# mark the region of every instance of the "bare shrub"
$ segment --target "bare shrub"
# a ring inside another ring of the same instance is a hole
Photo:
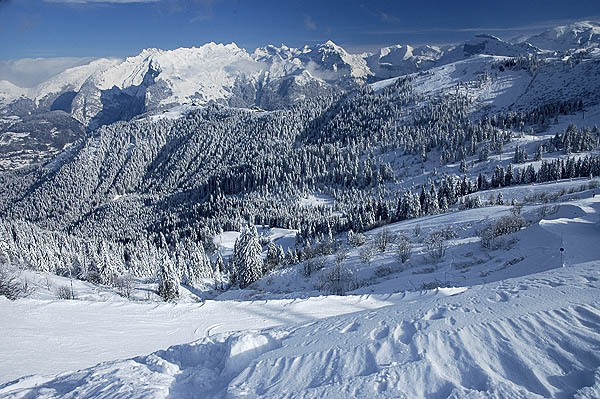
[[[428,237],[424,240],[425,247],[429,255],[433,262],[437,262],[442,259],[445,254],[447,245],[446,242],[446,232],[442,231],[435,231],[430,233]]]
[[[338,250],[335,255],[336,264],[341,264],[345,263],[348,257],[348,253],[344,250]]]
[[[375,235],[375,244],[381,253],[385,252],[388,246],[394,243],[396,239],[396,235],[395,235],[388,230],[384,229]]]
[[[74,300],[75,298],[75,294],[71,287],[67,286],[60,286],[55,290],[55,294],[58,299],[69,300]]]
[[[133,285],[135,280],[134,280],[133,276],[129,275],[124,275],[122,276],[118,276],[114,281],[114,285],[120,295],[126,298],[130,298],[134,290]]]
[[[416,224],[414,228],[414,229],[413,233],[415,237],[419,237],[421,233],[421,228],[420,224]]]
[[[447,226],[438,231],[440,232],[440,233],[446,240],[458,238],[458,235],[452,226]]]
[[[26,281],[22,283],[19,277],[20,271],[14,266],[7,263],[0,263],[0,296],[5,296],[7,299],[12,300],[28,296],[31,292],[31,290]]]
[[[322,269],[325,267],[325,259],[321,257],[319,258],[313,258],[306,261],[303,266],[303,274],[307,277],[311,276],[312,274],[313,273]]]
[[[429,282],[428,283],[424,282],[421,284],[420,288],[422,291],[433,290],[442,287],[443,285],[440,281],[436,280],[435,281]]]
[[[336,295],[344,295],[349,290],[353,289],[356,285],[354,281],[352,272],[341,264],[337,263],[327,274],[327,278],[326,280],[325,287],[331,294]]]
[[[557,213],[559,209],[558,205],[553,206],[545,205],[544,205],[539,208],[537,213],[540,218],[543,218],[549,215],[551,215]]]
[[[361,233],[352,233],[351,235],[349,231],[348,238],[348,242],[352,247],[356,248],[360,247],[365,244],[367,239],[365,235]]]
[[[524,197],[524,202],[533,203],[539,202],[543,203],[547,203],[555,201],[566,192],[555,192],[554,193],[544,192],[533,193],[528,195]]]
[[[520,216],[522,211],[523,205],[518,203],[515,200],[511,209],[511,214],[516,217],[516,216]]]
[[[511,215],[509,216],[504,216],[485,228],[480,232],[481,244],[484,248],[492,249],[495,248],[495,242],[498,237],[511,233],[518,232],[521,228],[525,226],[525,220],[520,216]]]
[[[406,235],[402,234],[398,236],[396,244],[396,253],[397,257],[403,264],[410,259],[411,255],[411,243],[409,239]]]
[[[366,245],[362,247],[359,253],[359,255],[360,259],[370,267],[373,259],[377,253],[377,249],[374,245],[370,244],[371,245]]]

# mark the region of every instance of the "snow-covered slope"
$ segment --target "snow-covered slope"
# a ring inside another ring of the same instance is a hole
[[[398,304],[376,310],[367,310],[307,324],[266,330],[212,335],[210,328],[204,332],[207,336],[193,343],[173,346],[166,350],[128,360],[109,362],[54,378],[31,377],[14,381],[1,387],[0,393],[7,398],[41,397],[48,398],[100,398],[119,397],[138,398],[242,397],[280,398],[284,397],[329,398],[347,396],[369,398],[394,397],[466,398],[493,397],[533,398],[554,397],[594,398],[600,393],[600,356],[597,351],[600,340],[600,275],[597,262],[474,288],[451,296],[429,295],[411,298]]]
[[[515,244],[488,254],[502,257],[520,254],[526,261],[499,265],[500,274],[518,267],[521,277],[505,278],[491,282],[430,291],[402,292],[394,295],[356,296],[244,302],[208,301],[203,304],[167,304],[163,305],[32,301],[0,302],[3,353],[8,360],[1,369],[5,380],[23,374],[24,369],[37,374],[0,384],[0,396],[10,398],[142,398],[245,397],[278,398],[399,397],[456,398],[538,398],[555,397],[596,398],[600,393],[600,254],[595,243],[600,235],[600,199],[587,192],[579,199],[563,202],[554,214],[550,214],[520,232]],[[89,368],[49,377],[44,374],[85,367],[96,361],[121,358],[132,358],[108,361]],[[463,239],[452,244],[453,253],[469,249],[470,241]],[[563,268],[558,260],[558,245],[566,248]],[[168,344],[174,346],[145,355],[139,353]],[[448,223],[433,217],[427,222],[444,226]],[[409,222],[398,222],[397,228],[406,228]],[[538,266],[531,268],[527,260],[534,259]],[[31,353],[42,354],[33,363]],[[546,253],[553,248],[557,256]]]
[[[427,71],[413,74],[412,86],[414,91],[427,97],[460,93],[469,97],[473,103],[472,107],[474,111],[480,111],[489,114],[500,111],[529,109],[553,102],[582,99],[587,107],[598,104],[600,98],[597,94],[600,89],[600,55],[590,54],[588,57],[573,63],[558,58],[548,58],[538,64],[532,69],[504,67],[512,57],[485,55],[477,55],[433,68]],[[391,78],[371,84],[374,90],[378,91],[396,82],[398,78]]]

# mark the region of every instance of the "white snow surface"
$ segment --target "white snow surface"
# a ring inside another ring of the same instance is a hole
[[[523,254],[525,260],[493,270],[499,278],[482,282],[468,276],[463,287],[391,294],[393,281],[379,285],[379,289],[388,288],[388,294],[373,294],[251,301],[207,301],[203,303],[171,304],[21,300],[14,302],[0,300],[0,351],[4,360],[0,366],[0,396],[10,398],[189,398],[202,397],[297,398],[383,397],[398,398],[542,398],[551,397],[598,398],[600,391],[600,200],[597,189],[564,199],[557,209],[515,235],[516,245],[489,252],[490,258]],[[448,226],[448,216],[469,223],[483,216],[479,209],[421,219],[424,228]],[[449,250],[453,257],[463,250],[477,248],[464,230]],[[497,217],[508,212],[507,207],[488,207],[489,216]],[[392,225],[390,229],[407,231],[416,220]],[[557,250],[560,246],[565,246],[564,267]]]
[[[163,324],[190,331],[200,324],[200,340],[126,360],[105,362],[94,367],[60,375],[54,378],[30,377],[13,381],[0,387],[0,395],[11,398],[109,398],[278,397],[403,397],[464,398],[503,397],[526,398],[561,397],[592,397],[600,391],[600,355],[596,349],[600,343],[599,264],[595,262],[474,288],[451,296],[416,293],[393,305],[375,310],[365,310],[302,325],[290,325],[266,330],[213,334],[218,328],[195,317],[193,326],[180,325],[172,316],[156,314],[145,319],[154,326],[150,331],[138,328],[144,324],[135,319],[126,324],[126,332],[106,339],[103,331],[89,337],[87,350],[97,358],[99,341],[133,350],[131,344],[168,337],[169,332],[155,327]],[[245,318],[231,312],[223,315],[224,322],[270,326],[259,318]],[[55,320],[51,325],[62,325],[67,334],[54,337],[66,344],[80,325]],[[79,358],[83,353],[67,344],[60,353],[61,358]],[[48,356],[48,340],[43,347],[37,335],[37,355],[43,363]],[[37,310],[45,314],[54,314],[52,306]],[[56,373],[62,365],[49,363],[48,367]],[[136,342],[121,342],[133,332]],[[322,309],[332,304],[326,302],[315,308]],[[96,314],[89,323],[98,324]],[[91,313],[94,309],[82,308],[83,312]],[[174,308],[182,313],[191,309]],[[110,331],[117,327],[107,322]],[[126,313],[116,319],[127,319]]]

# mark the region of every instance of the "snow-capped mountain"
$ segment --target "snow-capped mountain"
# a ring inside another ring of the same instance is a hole
[[[430,46],[428,45],[415,47],[408,45],[396,45],[382,48],[376,53],[366,57],[367,62],[370,69],[375,76],[379,78],[386,78],[398,76],[416,72],[420,70],[428,69],[434,66],[436,61],[442,56],[444,49],[437,46]]]
[[[283,109],[305,99],[339,91],[350,91],[365,84],[437,68],[436,76],[444,71],[442,67],[481,56],[489,57],[475,63],[479,69],[470,71],[466,78],[487,72],[500,60],[493,57],[520,57],[536,54],[540,60],[553,59],[555,51],[586,49],[586,57],[598,58],[591,50],[600,51],[600,24],[593,22],[582,22],[558,27],[514,43],[489,35],[478,35],[464,43],[452,46],[424,46],[397,45],[382,48],[373,53],[351,54],[342,47],[332,42],[297,48],[271,45],[257,49],[251,53],[235,44],[210,43],[197,47],[170,50],[146,49],[139,54],[125,59],[102,58],[69,69],[31,88],[20,87],[8,81],[0,81],[0,127],[1,143],[8,143],[11,152],[15,149],[14,134],[23,134],[22,125],[14,125],[27,119],[26,126],[31,126],[31,121],[39,121],[36,137],[46,131],[49,137],[59,136],[63,126],[68,126],[71,133],[77,124],[89,131],[114,122],[133,119],[145,113],[156,114],[177,106],[203,106],[214,102],[238,108],[258,107],[267,110]],[[449,79],[434,80],[433,91],[446,82],[457,80],[458,75]],[[536,86],[545,87],[554,84],[536,79]],[[558,70],[543,78],[553,80],[562,71]],[[55,145],[48,141],[49,148],[63,148],[65,143]],[[571,89],[579,84],[570,86],[570,97],[578,96]],[[515,93],[503,90],[505,97]],[[67,113],[58,118],[56,112]]]
[[[140,54],[124,59],[97,59],[88,64],[71,68],[32,88],[22,88],[5,81],[0,82],[0,107],[5,115],[25,116],[32,112],[63,110],[90,129],[119,120],[127,120],[145,112],[163,109],[182,104],[205,104],[215,102],[244,107],[257,106],[269,109],[280,108],[301,99],[334,89],[349,90],[365,83],[424,70],[478,54],[516,56],[538,51],[529,44],[512,44],[491,36],[479,36],[461,46],[449,47],[397,45],[383,48],[374,54],[351,54],[331,41],[317,45],[298,48],[267,46],[250,53],[234,44],[221,44],[209,43],[199,47],[183,48],[173,50],[145,49]]]
[[[311,95],[334,88],[349,89],[370,82],[427,69],[478,54],[516,56],[538,51],[529,44],[512,44],[491,36],[479,36],[464,44],[449,48],[426,46],[397,45],[383,48],[374,54],[351,54],[331,41],[317,45],[298,48],[267,46],[250,53],[233,43],[227,45],[211,43],[196,47],[171,50],[147,49],[135,56],[124,59],[99,59],[82,66],[71,68],[32,88],[21,88],[7,81],[0,82],[0,100],[5,114],[26,115],[30,112],[49,110],[64,110],[90,129],[119,120],[126,120],[142,113],[188,103],[205,104],[213,101],[236,106],[258,106],[270,109],[280,107]]]
[[[600,44],[600,26],[599,22],[583,21],[567,25],[553,28],[536,35],[526,38],[527,42],[541,49],[546,50],[564,52],[573,49],[583,49],[593,47],[598,47]]]

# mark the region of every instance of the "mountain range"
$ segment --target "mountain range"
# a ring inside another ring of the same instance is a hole
[[[145,49],[138,55],[124,59],[102,58],[66,70],[31,88],[20,87],[5,80],[0,82],[0,152],[5,155],[1,168],[12,168],[49,158],[89,131],[114,122],[132,119],[144,114],[158,114],[179,105],[196,106],[218,103],[238,108],[283,109],[307,98],[353,89],[385,79],[424,71],[481,55],[504,57],[521,57],[558,58],[597,52],[600,42],[600,24],[593,22],[581,22],[559,27],[511,43],[490,35],[478,35],[463,44],[448,46],[424,45],[420,46],[400,45],[385,47],[373,53],[352,54],[330,40],[322,44],[297,48],[271,45],[257,49],[251,53],[235,44],[208,43],[204,46],[171,50]]]

